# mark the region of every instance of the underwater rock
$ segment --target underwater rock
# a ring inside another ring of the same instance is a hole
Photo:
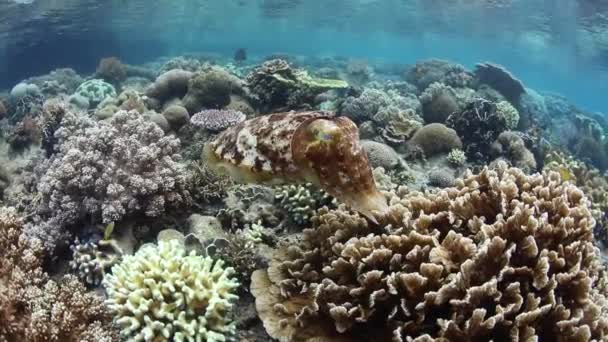
[[[188,92],[188,84],[194,73],[194,72],[177,69],[173,69],[162,74],[156,78],[155,82],[148,87],[145,92],[146,96],[153,98],[160,102],[161,106],[166,100],[176,97],[181,98]]]
[[[507,70],[503,66],[487,62],[477,64],[474,73],[481,83],[487,84],[500,93],[510,102],[513,104],[519,103],[520,96],[526,92],[526,90],[522,82],[514,76]]]
[[[346,117],[334,117],[332,112],[305,112],[297,113],[289,112],[268,115],[247,120],[222,132],[214,141],[206,144],[203,153],[208,165],[216,172],[228,174],[237,182],[248,183],[265,183],[270,184],[310,182],[374,220],[374,211],[383,212],[386,208],[386,201],[376,188],[368,160],[359,142],[357,126]]]
[[[162,114],[167,120],[172,129],[176,131],[181,127],[186,124],[190,121],[190,117],[187,110],[183,106],[173,105],[168,107],[164,110]]]
[[[361,140],[361,146],[367,155],[369,161],[372,168],[381,167],[386,170],[390,170],[398,167],[402,165],[402,161],[400,156],[394,149],[387,145],[383,144],[379,142],[368,140]]]
[[[192,114],[197,112],[204,108],[210,108],[214,109],[226,107],[230,102],[230,94],[242,92],[239,79],[225,71],[225,70],[216,66],[211,69],[194,74],[190,79],[188,83],[188,90],[182,101],[188,112]]]

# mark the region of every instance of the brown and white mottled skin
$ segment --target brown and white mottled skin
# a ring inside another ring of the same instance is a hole
[[[346,117],[334,117],[333,112],[311,111],[298,113],[292,112],[272,114],[247,120],[223,132],[213,141],[206,144],[204,150],[204,156],[210,168],[219,173],[227,174],[237,182],[246,183],[276,184],[310,182],[320,187],[339,200],[349,205],[375,222],[374,214],[385,213],[388,207],[385,196],[377,190],[367,156],[360,145],[357,126]]]

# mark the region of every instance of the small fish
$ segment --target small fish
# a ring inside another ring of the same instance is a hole
[[[339,200],[349,205],[372,221],[377,222],[374,214],[384,214],[388,209],[387,199],[377,190],[367,156],[360,145],[357,126],[347,117],[335,117],[333,113],[322,111],[299,112],[291,112],[272,114],[249,119],[224,131],[214,140],[205,145],[203,155],[209,167],[216,172],[228,175],[237,182],[270,184],[299,183],[309,182],[323,189]]]

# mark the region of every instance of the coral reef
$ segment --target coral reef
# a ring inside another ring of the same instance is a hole
[[[230,94],[242,92],[240,83],[240,80],[221,68],[213,67],[213,68],[194,74],[190,79],[188,83],[188,90],[182,101],[189,113],[192,114],[197,112],[204,108],[222,108],[226,106],[230,103]]]
[[[246,119],[246,115],[240,111],[230,110],[225,110],[209,109],[193,114],[190,121],[193,125],[214,132],[219,132],[242,122]]]
[[[426,123],[444,123],[449,115],[460,110],[454,89],[441,83],[435,82],[428,86],[420,96],[420,101],[422,105],[423,116]]]
[[[179,69],[172,69],[158,76],[154,82],[145,91],[146,96],[153,99],[159,103],[155,103],[159,107],[166,101],[172,98],[181,98],[188,92],[188,85],[190,80],[194,74],[193,72]]]
[[[89,286],[99,286],[105,275],[113,265],[119,262],[123,252],[115,240],[110,240],[102,239],[98,241],[90,241],[83,244],[77,239],[71,247],[72,251],[73,259],[70,263],[72,270],[76,272],[77,276]]]
[[[238,298],[234,293],[239,284],[232,276],[235,271],[231,268],[223,268],[223,261],[186,253],[185,249],[175,240],[166,242],[160,241],[157,246],[153,245],[144,246],[134,255],[125,256],[120,264],[115,265],[112,269],[112,274],[107,276],[103,283],[108,295],[108,306],[116,316],[116,322],[121,328],[121,336],[133,340],[166,341],[226,341],[234,333],[235,327],[231,317],[233,302]]]
[[[464,151],[460,149],[456,148],[457,149],[453,149],[448,153],[447,158],[448,163],[452,166],[457,167],[463,166],[466,162],[466,155]]]
[[[162,114],[168,122],[172,129],[177,131],[177,130],[190,121],[190,117],[187,110],[183,107],[178,105],[171,105],[164,110]]]
[[[1,208],[0,213],[0,283],[0,341],[48,341],[52,342],[71,341],[92,342],[96,341],[109,342],[118,341],[118,334],[112,326],[112,316],[100,298],[91,293],[87,293],[83,285],[74,276],[65,276],[58,280],[51,280],[49,275],[42,270],[44,254],[40,241],[26,237],[23,233],[23,220],[17,216],[15,209]]]
[[[342,80],[324,79],[312,78],[305,70],[293,69],[286,60],[278,59],[274,59],[265,62],[260,66],[251,71],[246,78],[246,82],[250,91],[252,96],[262,109],[263,112],[278,111],[289,109],[295,109],[314,102],[315,97],[319,94],[332,89],[344,89],[349,85]]]
[[[80,96],[87,99],[89,104],[90,108],[95,108],[100,103],[107,98],[111,98],[117,96],[115,88],[110,84],[100,79],[92,79],[82,83],[76,90],[74,94]]]
[[[96,76],[112,84],[117,85],[126,79],[127,75],[126,67],[118,58],[114,57],[108,57],[106,58],[102,58],[99,62],[96,73]]]
[[[275,197],[277,207],[284,211],[289,222],[300,226],[304,226],[310,224],[310,220],[318,209],[324,206],[331,204],[333,198],[323,191],[316,188],[310,184],[301,184],[297,185],[284,185],[275,189]]]
[[[499,112],[495,103],[482,99],[478,99],[471,102],[465,107],[463,111],[451,114],[446,121],[447,126],[453,128],[462,140],[467,157],[473,161],[486,160],[490,154],[490,147],[500,134],[509,128],[508,124],[513,122],[512,112]]]
[[[487,84],[504,96],[507,100],[513,104],[517,104],[519,102],[520,96],[526,92],[525,88],[522,82],[514,76],[502,66],[487,62],[477,64],[474,72],[480,83]]]
[[[443,188],[454,186],[455,182],[455,178],[452,170],[445,168],[436,168],[429,171],[428,176],[428,184],[432,186]]]
[[[367,156],[369,160],[370,164],[372,168],[381,167],[387,170],[389,170],[400,167],[402,164],[401,156],[392,148],[390,146],[374,141],[366,140],[362,140],[361,145]]]
[[[608,335],[608,290],[603,280],[604,272],[599,255],[592,243],[593,219],[583,193],[573,185],[561,182],[557,173],[529,176],[500,162],[496,170],[485,169],[478,175],[470,175],[456,182],[456,186],[433,194],[409,193],[404,189],[391,198],[391,213],[382,227],[374,227],[357,215],[340,209],[335,211],[321,210],[313,220],[313,229],[305,230],[302,242],[276,250],[268,269],[253,272],[251,290],[256,299],[256,307],[268,333],[276,339],[287,341],[410,341],[521,340],[604,340]]]
[[[462,143],[456,131],[440,123],[433,123],[424,126],[416,131],[412,138],[408,141],[408,145],[412,147],[416,147],[421,149],[427,157],[441,153],[448,153],[454,149],[458,149],[462,148]]]
[[[523,140],[517,132],[506,131],[501,133],[491,147],[492,153],[495,156],[502,156],[507,158],[513,166],[517,167],[528,173],[536,171],[537,165],[534,155],[527,149]]]
[[[411,83],[417,86],[420,91],[425,90],[431,83],[439,82],[449,86],[465,88],[473,86],[474,82],[474,76],[461,65],[438,59],[429,59],[427,60],[419,61],[407,72],[406,79]]]
[[[190,198],[188,190],[188,177],[179,161],[179,140],[165,135],[154,123],[145,121],[143,117],[136,112],[119,111],[108,121],[96,122],[69,112],[63,120],[63,127],[57,130],[55,135],[58,139],[55,155],[37,166],[40,171],[37,188],[41,198],[37,212],[59,226],[74,224],[87,217],[96,222],[108,223],[121,220],[126,216],[136,214],[144,214],[148,216],[158,216],[168,208],[189,204]]]

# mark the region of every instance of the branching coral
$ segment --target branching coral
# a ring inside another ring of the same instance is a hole
[[[325,205],[329,205],[333,198],[323,191],[309,184],[301,184],[299,185],[285,185],[277,188],[275,197],[278,207],[286,212],[287,219],[292,223],[303,226],[309,224],[310,220],[318,209]]]
[[[450,165],[456,167],[463,166],[466,162],[466,155],[463,150],[456,148],[457,149],[453,149],[448,153],[447,160]]]
[[[41,174],[37,187],[41,197],[41,203],[38,209],[39,214],[62,226],[73,224],[86,217],[90,217],[95,222],[109,223],[120,220],[129,215],[142,214],[153,217],[158,216],[167,209],[189,204],[188,177],[180,163],[179,148],[179,140],[164,135],[162,130],[136,112],[119,111],[109,122],[95,122],[71,113],[67,114],[63,121],[63,127],[54,134],[59,140],[56,153],[37,167]]]
[[[455,187],[428,194],[408,193],[404,187],[391,200],[391,212],[380,227],[372,227],[362,217],[342,210],[321,212],[313,220],[313,229],[305,230],[303,242],[295,245],[282,247],[275,253],[268,269],[255,272],[252,277],[252,292],[256,298],[256,307],[268,333],[275,338],[284,341],[462,341],[482,340],[599,341],[608,338],[608,290],[602,279],[604,273],[597,250],[592,245],[593,219],[582,191],[568,183],[562,183],[557,173],[527,176],[518,169],[509,169],[501,162],[495,170],[486,170],[457,181]]]
[[[185,249],[175,239],[167,242],[160,241],[158,246],[152,245],[142,247],[135,255],[125,256],[122,262],[112,268],[112,274],[103,281],[108,295],[107,303],[116,316],[116,322],[121,328],[121,335],[131,340],[164,341],[227,341],[236,329],[230,315],[234,301],[238,298],[234,293],[239,284],[232,276],[235,271],[231,268],[223,268],[223,261],[186,253]]]
[[[73,341],[92,342],[96,341],[109,342],[118,341],[118,336],[111,323],[112,317],[100,298],[91,293],[87,293],[83,285],[74,277],[68,276],[56,281],[51,279],[42,269],[44,253],[40,241],[26,237],[22,232],[23,223],[14,210],[2,208],[0,215],[0,341],[48,341],[52,342]]]
[[[498,137],[500,133],[507,130],[512,120],[510,112],[499,112],[495,103],[481,99],[477,99],[469,103],[462,112],[457,112],[452,114],[448,117],[446,122],[447,126],[453,128],[461,139],[464,145],[464,149],[468,157],[472,160],[487,160],[490,154],[490,146]]]

